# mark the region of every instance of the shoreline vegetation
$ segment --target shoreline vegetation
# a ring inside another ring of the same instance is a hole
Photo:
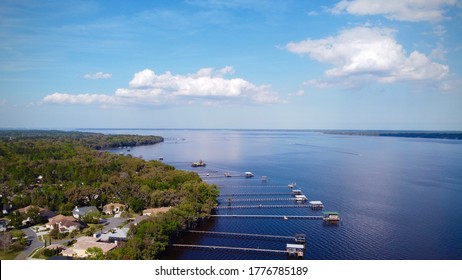
[[[399,131],[377,130],[322,130],[320,131],[326,134],[343,135],[371,136],[392,137],[414,138],[437,139],[441,139],[462,140],[462,132],[452,131]]]
[[[156,160],[148,161],[128,155],[118,155],[100,150],[112,148],[154,144],[162,142],[164,138],[157,136],[117,135],[106,135],[98,133],[27,130],[0,130],[0,183],[2,204],[13,205],[13,210],[6,215],[2,214],[2,218],[7,218],[15,228],[20,228],[24,217],[14,210],[32,205],[65,215],[70,215],[75,206],[96,206],[100,211],[103,205],[110,203],[121,203],[128,206],[128,212],[140,214],[145,208],[172,207],[168,212],[145,219],[136,226],[131,226],[126,243],[121,241],[117,248],[107,253],[105,259],[156,259],[160,257],[179,230],[194,227],[200,220],[207,219],[216,205],[216,200],[219,192],[217,187],[206,183],[194,172],[182,171]],[[34,224],[34,217],[26,217],[31,219]]]

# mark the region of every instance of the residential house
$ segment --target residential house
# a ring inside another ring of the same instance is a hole
[[[49,219],[57,215],[56,214],[56,213],[47,209],[42,208],[37,206],[31,205],[28,206],[23,208],[18,209],[19,213],[22,214],[27,214],[31,209],[36,208],[38,209],[38,213],[41,217],[45,219]]]
[[[143,210],[143,216],[154,216],[158,214],[167,212],[173,207],[162,207],[158,208],[152,208]]]
[[[71,247],[68,248],[62,252],[63,256],[71,257],[84,258],[88,256],[86,252],[87,249],[94,247],[100,248],[103,252],[104,255],[111,250],[117,247],[117,244],[111,243],[99,242],[101,239],[94,237],[83,236],[76,239],[76,243]]]
[[[107,215],[109,215],[116,214],[121,212],[125,209],[127,208],[126,205],[119,203],[109,203],[111,204],[104,205],[103,208],[103,213]]]
[[[99,213],[98,209],[94,206],[78,207],[77,206],[73,209],[72,213],[73,217],[77,218],[75,219],[80,219],[86,215],[92,213]]]
[[[49,221],[46,225],[46,227],[50,229],[54,229],[56,226],[61,233],[67,232],[71,232],[75,230],[79,230],[81,228],[81,224],[74,217],[70,216],[63,216],[61,214],[49,219]]]
[[[119,241],[127,241],[127,235],[129,230],[130,229],[125,227],[121,229],[117,228],[110,230],[106,233],[99,234],[95,234],[94,237],[98,238],[103,242],[115,243]]]

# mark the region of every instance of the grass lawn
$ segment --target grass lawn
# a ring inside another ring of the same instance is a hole
[[[6,250],[8,251],[1,250],[0,253],[0,260],[14,260],[19,253],[18,251],[14,251]]]

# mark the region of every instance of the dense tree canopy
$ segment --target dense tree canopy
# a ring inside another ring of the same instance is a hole
[[[196,173],[177,170],[173,167],[157,161],[146,161],[142,159],[105,152],[97,149],[122,146],[131,146],[156,143],[162,141],[162,137],[150,136],[116,135],[107,135],[92,133],[45,131],[0,131],[0,183],[3,203],[11,203],[16,208],[34,205],[68,215],[75,206],[86,206],[93,205],[99,207],[112,202],[120,202],[129,206],[132,211],[139,212],[145,208],[168,206],[174,206],[168,213],[141,223],[138,228],[131,228],[129,241],[109,255],[111,259],[154,259],[168,246],[169,237],[174,231],[191,226],[199,219],[207,216],[215,206],[218,189],[203,182]]]

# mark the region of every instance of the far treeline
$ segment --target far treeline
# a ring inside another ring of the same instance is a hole
[[[99,149],[160,143],[163,138],[155,136],[109,135],[90,133],[51,131],[0,131],[0,184],[3,204],[11,204],[16,209],[30,205],[42,207],[69,216],[74,206],[95,206],[99,208],[108,203],[117,202],[128,205],[130,211],[140,213],[143,209],[168,206],[173,207],[170,211],[157,217],[149,218],[130,230],[128,241],[109,253],[106,257],[112,259],[155,259],[166,249],[172,236],[179,230],[192,226],[200,219],[208,216],[216,205],[218,190],[216,186],[204,183],[196,173],[177,170],[173,167],[157,161],[148,161],[138,158],[112,154]]]
[[[462,132],[440,131],[389,131],[367,130],[323,130],[322,132],[326,134],[350,135],[371,136],[397,137],[414,138],[440,139],[447,139],[462,140]]]

